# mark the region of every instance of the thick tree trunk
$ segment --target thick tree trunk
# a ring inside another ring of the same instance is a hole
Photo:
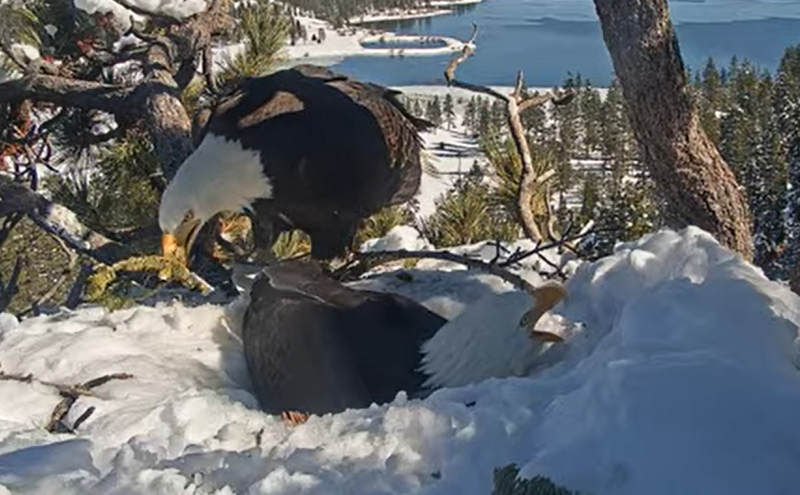
[[[628,107],[628,112],[635,136],[643,152],[643,160],[653,179],[658,193],[666,204],[664,219],[673,228],[695,225],[713,234],[719,241],[751,261],[753,254],[750,214],[743,195],[732,172],[701,128],[698,115],[694,108],[676,36],[670,19],[666,0],[594,0],[605,40]]]

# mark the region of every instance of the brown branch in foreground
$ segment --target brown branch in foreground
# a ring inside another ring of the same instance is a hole
[[[571,90],[561,93],[549,92],[543,95],[538,95],[525,99],[522,94],[524,83],[522,72],[518,72],[514,89],[510,95],[506,95],[486,86],[477,85],[457,80],[455,76],[457,67],[474,54],[473,44],[478,32],[477,24],[473,24],[473,33],[469,42],[465,45],[460,54],[453,58],[445,70],[445,78],[449,86],[453,86],[488,95],[500,99],[506,103],[507,113],[507,121],[513,141],[522,161],[522,169],[518,193],[518,207],[522,223],[522,227],[527,237],[535,242],[543,238],[542,230],[537,224],[531,207],[536,186],[543,182],[541,175],[552,176],[549,170],[538,176],[535,171],[531,152],[524,130],[520,116],[522,111],[533,106],[539,106],[551,101],[556,105],[570,103],[575,93]]]
[[[0,369],[0,381],[15,381],[23,383],[36,383],[55,388],[62,397],[61,401],[56,405],[45,428],[49,433],[73,433],[88,417],[95,409],[91,408],[79,417],[71,428],[64,421],[74,404],[80,396],[94,396],[91,390],[113,380],[125,380],[133,378],[133,374],[123,373],[108,374],[88,381],[81,384],[71,385],[62,384],[36,379],[32,374],[24,375],[6,373]]]

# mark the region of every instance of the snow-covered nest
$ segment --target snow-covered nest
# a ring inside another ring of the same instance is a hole
[[[109,314],[97,308],[19,321],[8,315],[0,316],[0,362],[7,373],[33,374],[37,379],[63,383],[79,383],[111,372],[133,373],[131,380],[112,381],[96,389],[96,397],[80,397],[66,421],[70,424],[93,405],[97,410],[74,434],[53,435],[42,430],[60,397],[51,386],[0,380],[0,482],[12,493],[106,494],[432,494],[489,495],[493,468],[517,461],[525,476],[540,474],[581,493],[646,495],[673,494],[723,495],[795,493],[800,483],[800,386],[797,343],[800,302],[788,289],[764,278],[760,271],[729,253],[702,231],[692,228],[680,232],[664,231],[618,248],[615,254],[596,263],[582,265],[569,283],[570,297],[542,321],[540,327],[570,335],[571,346],[562,361],[536,377],[495,379],[461,389],[441,390],[424,401],[408,401],[400,395],[393,404],[320,417],[294,428],[259,412],[251,394],[239,345],[226,329],[226,308],[210,306],[186,307],[180,304],[135,308]],[[405,290],[435,308],[427,283],[439,283],[438,297],[462,302],[460,312],[478,297],[500,297],[508,288],[487,276],[429,266],[430,277],[413,277]],[[381,279],[398,283],[393,273],[369,281],[376,286]]]

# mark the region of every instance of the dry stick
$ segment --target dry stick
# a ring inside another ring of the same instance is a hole
[[[419,251],[398,250],[394,251],[382,251],[354,254],[354,262],[347,266],[336,271],[334,275],[338,278],[346,277],[350,271],[356,268],[365,271],[370,267],[401,260],[413,258],[422,259],[433,259],[452,262],[492,274],[504,280],[521,289],[530,291],[535,289],[532,285],[521,277],[504,268],[501,264],[488,263],[479,259],[457,254],[447,251]]]
[[[6,310],[14,297],[19,291],[18,281],[20,276],[23,263],[22,257],[17,257],[11,274],[7,283],[3,282],[2,277],[0,277],[0,313]]]
[[[82,264],[79,272],[74,282],[67,295],[64,305],[67,309],[74,310],[80,303],[82,299],[84,290],[88,281],[90,276],[93,274],[94,270],[90,264]]]
[[[92,414],[95,408],[90,408],[79,417],[71,428],[64,423],[64,419],[80,396],[93,396],[91,390],[112,380],[124,380],[133,378],[133,374],[123,373],[108,374],[77,385],[67,385],[35,379],[32,374],[24,375],[6,373],[0,369],[0,380],[17,381],[23,383],[31,383],[35,382],[55,388],[63,398],[55,407],[45,428],[49,433],[62,433],[67,432],[71,433]]]
[[[471,37],[460,54],[453,58],[445,70],[445,78],[449,86],[455,86],[475,92],[486,94],[504,101],[507,108],[507,121],[513,141],[522,161],[522,169],[518,194],[518,206],[524,233],[530,240],[537,241],[543,238],[542,232],[535,220],[531,207],[533,192],[537,185],[552,177],[554,173],[549,170],[537,177],[534,167],[532,156],[528,142],[526,138],[520,115],[522,111],[533,106],[537,106],[550,102],[558,105],[568,103],[575,95],[571,90],[561,94],[550,92],[525,99],[522,95],[522,91],[524,83],[522,71],[518,71],[514,89],[510,95],[503,94],[486,86],[477,85],[460,81],[455,78],[455,73],[458,66],[474,54],[473,44],[477,36],[478,26],[473,23],[473,32]]]
[[[546,251],[580,239],[596,231],[585,227],[576,234],[564,236],[557,240],[546,242],[540,240],[532,250],[518,250],[503,261],[499,261],[499,255],[489,262],[475,258],[446,251],[411,251],[407,250],[385,251],[378,251],[353,254],[354,259],[347,265],[336,270],[332,275],[338,279],[350,279],[355,275],[359,275],[373,267],[392,262],[407,259],[433,259],[458,263],[469,268],[487,272],[500,278],[523,290],[532,290],[533,286],[521,277],[508,270],[526,259],[536,255],[540,256]],[[562,271],[555,265],[561,277],[566,278]],[[549,265],[554,266],[552,262],[545,260]]]
[[[77,418],[73,424],[72,429],[73,431],[78,429],[94,412],[97,409],[93,406],[90,406]]]

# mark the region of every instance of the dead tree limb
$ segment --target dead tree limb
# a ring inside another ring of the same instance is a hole
[[[511,94],[504,94],[486,86],[477,85],[457,80],[455,76],[457,67],[474,54],[473,44],[477,36],[478,29],[477,25],[473,23],[473,32],[469,42],[465,44],[460,54],[454,57],[445,70],[445,78],[449,86],[453,86],[488,95],[506,102],[507,116],[507,122],[517,151],[522,163],[522,169],[518,193],[518,207],[523,230],[526,236],[535,242],[544,237],[541,229],[537,223],[532,210],[532,203],[536,186],[545,181],[540,178],[545,175],[549,178],[555,174],[548,171],[539,174],[535,171],[532,155],[520,116],[521,110],[551,102],[556,105],[568,104],[574,97],[574,93],[571,89],[558,94],[550,92],[525,99],[522,93],[524,82],[522,72],[518,71],[515,85]]]

